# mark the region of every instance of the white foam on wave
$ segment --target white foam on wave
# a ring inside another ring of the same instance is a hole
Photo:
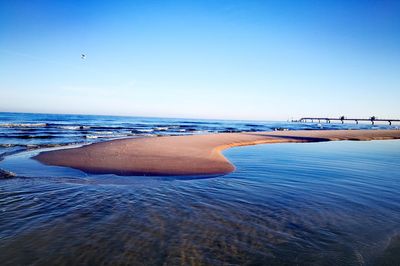
[[[57,128],[63,129],[70,130],[76,130],[80,128],[79,126],[61,126]]]
[[[11,147],[20,146],[19,144],[0,144],[0,147],[3,148],[7,148]]]
[[[36,127],[45,127],[48,125],[45,123],[2,123],[1,122],[0,127],[9,128],[19,128]]]
[[[105,135],[85,135],[85,138],[89,139],[106,138],[119,138],[126,137],[129,135],[123,134],[107,134]]]
[[[102,135],[110,135],[114,133],[115,132],[109,131],[100,131],[96,132],[92,132],[95,134]]]
[[[86,129],[90,129],[90,127],[88,126],[59,126],[58,128],[62,129],[71,130],[75,130]]]

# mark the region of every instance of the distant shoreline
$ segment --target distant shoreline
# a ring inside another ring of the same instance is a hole
[[[100,174],[133,175],[217,175],[230,173],[236,168],[222,155],[222,151],[231,147],[273,143],[337,141],[335,140],[375,140],[400,139],[400,130],[300,130],[298,131],[290,131],[227,133],[222,133],[202,135],[175,136],[133,138],[115,140],[92,144],[77,148],[43,152],[33,158],[44,164],[48,165],[69,167],[81,170],[88,173]]]

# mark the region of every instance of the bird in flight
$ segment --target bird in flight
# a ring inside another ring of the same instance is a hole
[[[85,54],[81,54],[81,59],[86,59],[86,55]]]

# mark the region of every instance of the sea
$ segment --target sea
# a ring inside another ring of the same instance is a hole
[[[205,134],[224,132],[247,132],[289,130],[306,130],[321,129],[326,130],[349,129],[400,129],[400,124],[395,125],[363,123],[358,124],[352,123],[341,124],[337,123],[300,123],[284,121],[245,121],[223,120],[184,119],[176,118],[160,118],[113,116],[83,115],[49,114],[13,113],[0,112],[0,158],[12,153],[28,150],[78,144],[88,144],[101,141],[131,137],[174,135]]]
[[[204,177],[90,175],[74,169],[46,166],[29,158],[44,150],[66,148],[120,138],[153,137],[168,135],[207,134],[221,132],[299,130],[378,129],[399,129],[399,125],[371,124],[300,123],[296,122],[209,120],[104,116],[13,113],[0,113],[0,265],[400,265],[400,140],[269,144],[234,148],[224,151],[224,155],[236,166],[236,171],[227,175]]]

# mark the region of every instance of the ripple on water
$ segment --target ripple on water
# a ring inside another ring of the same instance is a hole
[[[358,265],[399,261],[398,239],[400,219],[400,152],[400,141],[375,141],[371,142],[342,142],[298,144],[280,144],[233,148],[224,153],[237,165],[237,171],[226,176],[204,179],[165,179],[157,177],[132,177],[133,181],[126,177],[116,178],[117,182],[112,184],[113,177],[97,177],[108,182],[96,182],[96,177],[63,172],[57,177],[47,176],[48,172],[41,177],[37,168],[33,178],[15,178],[0,181],[0,260],[6,264],[102,264],[223,264],[322,265],[327,264]]]

